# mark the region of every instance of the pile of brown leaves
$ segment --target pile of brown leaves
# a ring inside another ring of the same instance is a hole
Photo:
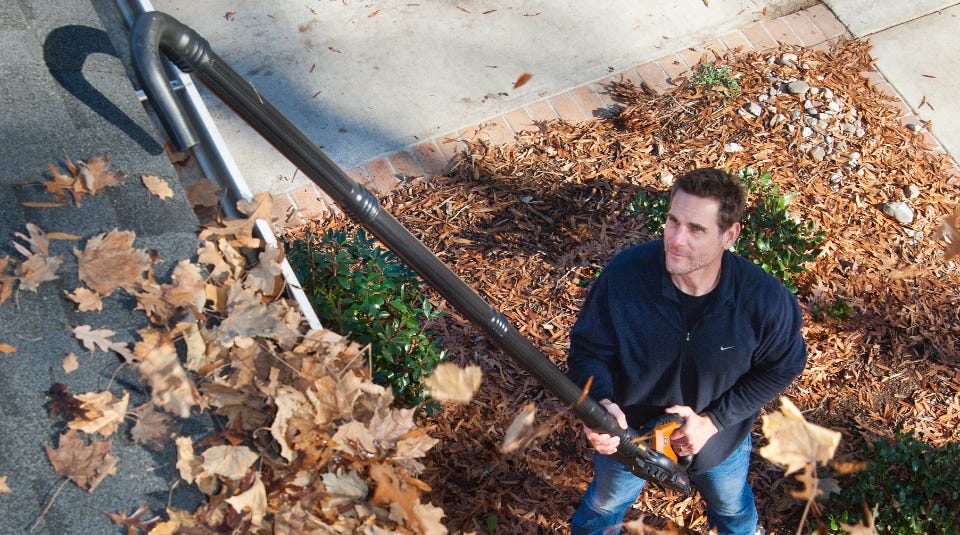
[[[934,445],[960,439],[959,319],[957,313],[958,271],[943,255],[941,217],[950,213],[958,177],[949,156],[925,144],[924,134],[900,125],[897,103],[871,85],[869,44],[848,40],[827,51],[794,47],[728,56],[720,60],[731,67],[743,91],[732,96],[685,81],[667,94],[655,94],[623,82],[610,87],[623,106],[608,118],[575,125],[552,121],[502,147],[473,142],[448,176],[408,181],[383,200],[384,206],[508,318],[559,366],[563,366],[568,333],[594,272],[622,249],[649,236],[625,208],[641,191],[662,190],[661,177],[703,166],[770,170],[782,193],[796,192],[790,210],[802,220],[815,222],[828,235],[821,255],[801,281],[798,296],[805,315],[809,358],[807,369],[787,393],[810,420],[844,432],[839,457],[847,456],[858,443],[903,427]],[[505,356],[488,345],[452,310],[435,325],[455,361],[480,363],[487,379],[471,406],[446,411],[436,421],[438,444],[427,458],[426,477],[453,530],[482,531],[496,524],[497,533],[562,533],[590,477],[589,453],[577,423],[567,416],[552,425],[547,437],[519,455],[504,456],[498,449],[505,428],[528,400],[537,400],[548,415],[563,410]],[[769,530],[795,531],[802,504],[790,498],[782,470],[758,460],[751,471],[763,521]],[[699,499],[646,490],[641,499],[646,510],[697,529],[706,529]],[[814,125],[816,136],[802,135],[807,105],[819,106],[827,89],[842,106],[836,122]],[[907,201],[917,216],[905,226],[881,213],[881,203]],[[853,317],[845,322],[813,312],[816,305],[824,309],[839,299],[853,306]],[[803,97],[769,88],[800,79],[819,90]],[[759,116],[740,111],[759,99],[763,104]],[[811,155],[817,145],[825,149],[821,160]],[[783,53],[796,54],[796,61],[779,61]],[[320,226],[344,225],[335,219]]]
[[[431,488],[421,478],[423,457],[438,442],[414,421],[414,410],[393,408],[391,391],[371,382],[365,349],[328,330],[308,331],[300,311],[280,296],[284,287],[280,273],[281,249],[266,247],[253,234],[253,218],[270,212],[270,196],[261,195],[238,207],[249,219],[214,222],[202,229],[196,262],[181,260],[166,284],[153,279],[151,253],[135,247],[135,233],[116,229],[94,236],[49,235],[32,223],[13,245],[23,258],[3,258],[0,267],[0,304],[20,291],[36,291],[44,282],[54,280],[64,265],[75,265],[82,285],[66,295],[82,311],[102,311],[105,296],[125,291],[148,320],[132,346],[114,339],[115,331],[78,324],[71,330],[87,350],[116,353],[125,365],[137,369],[152,398],[142,406],[130,407],[130,392],[109,384],[103,391],[71,393],[67,384],[55,383],[48,393],[51,415],[66,423],[57,445],[45,447],[55,473],[92,493],[107,476],[116,475],[118,460],[112,450],[113,436],[126,432],[135,443],[159,450],[176,444],[176,466],[182,479],[207,494],[207,501],[194,512],[168,508],[164,518],[149,515],[146,505],[131,513],[110,513],[109,517],[132,533],[387,533],[444,534],[443,511],[420,497]],[[101,186],[121,186],[123,174],[108,172],[109,160],[105,157],[70,167],[69,177],[51,167],[55,178],[45,183],[57,199],[49,207],[63,206],[68,192],[78,204],[84,195],[96,194]],[[223,431],[198,443],[176,433],[176,418],[188,418],[195,409],[210,410],[221,418]],[[438,399],[468,399],[479,380],[456,381],[460,370],[445,371],[460,390],[448,393],[444,384],[430,385]],[[74,250],[76,264],[50,253],[50,238],[85,242]],[[63,370],[69,374],[80,365],[75,354],[64,357]],[[6,474],[0,476],[0,492],[10,492]],[[3,344],[4,353],[16,353],[16,346]],[[209,193],[209,186],[201,183],[194,189]],[[165,188],[150,189],[163,199]],[[97,177],[115,177],[108,185]],[[135,425],[124,423],[132,415]]]

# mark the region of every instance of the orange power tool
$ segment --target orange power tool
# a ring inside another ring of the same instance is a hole
[[[641,437],[649,437],[650,444],[651,448],[665,455],[685,469],[692,461],[694,456],[678,456],[670,444],[670,437],[673,431],[685,423],[685,419],[680,416],[675,414],[666,413],[646,424],[640,431]]]

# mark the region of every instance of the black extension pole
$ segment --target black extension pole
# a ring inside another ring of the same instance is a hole
[[[233,110],[325,192],[349,215],[398,256],[459,311],[485,332],[490,339],[562,401],[589,427],[621,438],[619,452],[629,466],[634,460],[654,458],[655,463],[670,471],[672,461],[636,441],[637,431],[622,429],[604,407],[588,397],[545,356],[511,325],[504,315],[490,306],[390,214],[382,209],[374,194],[348,176],[261,94],[211,50],[208,42],[191,29],[168,15],[160,12],[148,12],[138,16],[133,26],[131,37],[134,64],[146,95],[158,111],[159,118],[181,151],[196,145],[196,136],[183,113],[164,72],[160,56],[161,52],[183,72],[192,74]],[[679,474],[681,481],[659,481],[684,491],[688,485],[685,475]]]

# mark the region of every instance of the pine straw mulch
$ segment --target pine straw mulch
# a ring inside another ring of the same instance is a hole
[[[958,177],[950,157],[924,144],[924,136],[899,124],[897,103],[873,87],[864,73],[872,69],[868,43],[844,40],[829,51],[785,46],[778,52],[731,54],[720,61],[732,67],[743,90],[732,98],[683,80],[670,92],[658,95],[623,81],[609,88],[622,105],[607,117],[576,125],[554,120],[502,147],[473,142],[447,175],[410,180],[382,199],[384,206],[562,368],[570,329],[596,269],[630,244],[650,238],[625,208],[640,192],[665,189],[658,177],[705,165],[736,170],[748,167],[770,170],[782,192],[797,192],[791,212],[827,231],[822,254],[801,279],[798,297],[804,312],[809,361],[805,372],[786,393],[812,422],[843,432],[838,458],[846,458],[862,442],[903,427],[934,446],[960,439],[960,321],[957,310],[958,274],[939,241],[942,218],[952,211]],[[453,362],[480,364],[485,380],[472,405],[447,408],[431,425],[430,434],[440,440],[427,459],[425,479],[433,489],[429,499],[446,511],[445,524],[454,532],[485,532],[494,521],[497,533],[563,533],[591,476],[590,453],[578,423],[563,406],[447,306],[445,315],[432,328],[443,336]],[[738,112],[773,85],[800,79],[821,90],[829,88],[844,106],[833,123],[820,125],[835,143],[821,162],[811,156],[812,138],[828,149],[824,136],[802,137],[803,100],[784,91],[768,99],[759,118]],[[803,505],[788,496],[793,480],[757,456],[750,471],[762,519],[770,533],[794,533]],[[647,513],[705,532],[700,498],[680,496],[650,486],[640,499]],[[498,446],[512,418],[532,399],[552,431],[519,454],[501,455]],[[916,219],[906,226],[882,214],[880,203],[906,200],[916,212]],[[813,315],[814,304],[827,307],[841,298],[855,311],[847,322]],[[770,104],[786,117],[798,109],[800,120],[773,119]],[[334,218],[316,225],[315,231],[348,223]],[[797,62],[770,62],[785,52],[797,54]],[[909,185],[920,191],[914,199],[903,193]],[[738,143],[744,151],[724,152],[729,143]],[[860,153],[859,164],[849,164],[853,152]],[[859,118],[860,136],[850,126]],[[755,444],[764,444],[758,427]]]

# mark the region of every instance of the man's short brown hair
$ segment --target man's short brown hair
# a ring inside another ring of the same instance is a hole
[[[678,190],[698,197],[714,199],[719,202],[718,222],[721,232],[729,229],[731,225],[740,221],[744,210],[746,199],[746,193],[739,179],[723,170],[712,168],[694,169],[679,177],[674,184],[670,193],[671,200]]]

